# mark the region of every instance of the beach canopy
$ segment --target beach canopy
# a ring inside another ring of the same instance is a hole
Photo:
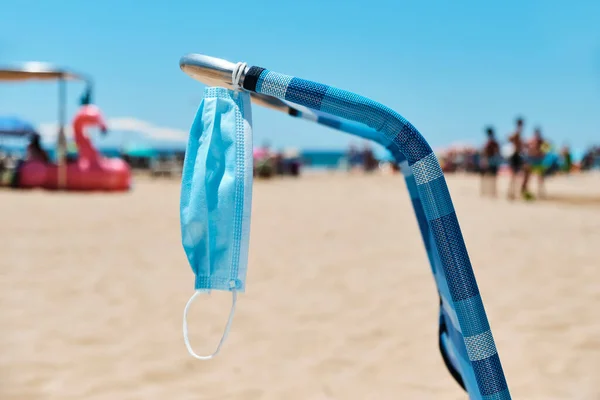
[[[0,82],[4,81],[9,82],[20,82],[32,80],[37,81],[58,81],[58,142],[59,188],[63,188],[66,184],[67,177],[66,162],[66,156],[67,152],[66,143],[65,126],[67,122],[67,100],[66,81],[82,81],[86,83],[86,88],[82,100],[82,104],[89,104],[92,96],[92,81],[90,77],[65,68],[57,67],[48,63],[34,61],[36,62],[27,62],[17,66],[0,66]]]
[[[17,117],[11,116],[4,117],[0,117],[0,136],[24,137],[28,137],[33,135],[38,134],[36,130],[32,124],[24,120]]]
[[[64,68],[56,67],[50,64],[41,62],[29,62],[16,66],[10,66],[0,67],[0,81],[14,81],[37,80],[74,80],[89,81],[89,78],[81,74]]]

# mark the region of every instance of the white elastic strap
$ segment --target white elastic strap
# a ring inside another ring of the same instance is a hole
[[[237,91],[240,87],[240,80],[245,71],[247,67],[247,63],[243,62],[237,62],[232,72],[232,84],[235,90]]]
[[[224,332],[219,342],[215,351],[211,354],[207,356],[201,356],[195,353],[190,343],[188,335],[188,331],[187,318],[188,311],[191,305],[195,299],[202,291],[197,291],[191,296],[186,305],[184,310],[183,319],[183,331],[184,341],[189,354],[197,359],[202,360],[209,360],[213,358],[218,354],[220,350],[222,345],[226,339],[231,327],[232,322],[236,306],[237,296],[237,292],[235,288],[232,291],[232,304],[228,319],[225,328]]]

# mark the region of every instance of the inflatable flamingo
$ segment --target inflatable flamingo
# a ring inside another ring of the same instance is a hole
[[[131,179],[131,172],[127,163],[119,158],[107,158],[102,156],[93,145],[90,139],[85,133],[85,128],[89,126],[98,126],[105,133],[107,128],[99,108],[91,103],[81,107],[75,116],[73,122],[75,141],[78,151],[78,159],[74,162],[69,162],[66,166],[66,190],[75,190],[90,191],[94,190],[107,191],[124,191],[130,189]],[[18,171],[18,187],[31,188],[39,187],[49,189],[58,189],[58,165],[35,160],[26,160]]]

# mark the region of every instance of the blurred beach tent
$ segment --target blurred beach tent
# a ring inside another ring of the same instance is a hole
[[[130,145],[125,148],[124,152],[127,156],[137,158],[149,158],[149,159],[157,157],[157,150],[149,146],[134,145]]]
[[[296,148],[287,148],[283,150],[283,157],[287,159],[293,159],[298,158],[301,156],[301,152]]]

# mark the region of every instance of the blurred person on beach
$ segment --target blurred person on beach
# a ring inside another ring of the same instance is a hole
[[[352,142],[349,146],[348,153],[347,152],[348,167],[351,172],[356,170],[358,168],[363,165],[363,155]]]
[[[285,174],[285,163],[284,159],[285,159],[283,150],[279,150],[272,155],[272,160],[274,172],[274,174],[279,176]]]
[[[527,142],[527,153],[528,163],[530,167],[530,171],[538,176],[537,181],[538,182],[537,189],[538,198],[543,198],[545,195],[545,174],[544,161],[549,145],[542,136],[541,130],[539,127],[534,130],[534,137]]]
[[[0,186],[4,186],[10,183],[11,176],[5,172],[10,171],[7,167],[6,163],[7,159],[7,155],[2,151],[0,149]]]
[[[486,129],[487,140],[481,152],[481,195],[485,196],[489,193],[493,197],[497,197],[497,178],[500,156],[500,147],[495,137],[494,129],[491,126]]]
[[[379,163],[375,156],[373,151],[371,147],[368,143],[365,143],[363,150],[363,165],[364,171],[369,173],[372,172],[377,169]]]
[[[572,156],[569,146],[566,145],[562,147],[561,152],[562,164],[562,168],[561,168],[563,173],[568,174],[570,173],[573,167]]]
[[[27,152],[26,159],[29,161],[39,161],[45,163],[49,163],[50,161],[49,157],[45,150],[42,148],[40,140],[40,134],[33,134],[30,142],[27,148]]]
[[[582,158],[580,167],[582,171],[588,171],[592,169],[597,166],[600,166],[600,147],[596,146],[592,146],[585,152]]]
[[[522,196],[527,199],[531,199],[531,195],[528,190],[528,183],[530,174],[530,170],[529,166],[526,162],[523,153],[525,146],[521,135],[523,130],[524,120],[519,117],[516,121],[516,129],[509,137],[509,141],[513,146],[513,151],[509,158],[509,162],[511,173],[508,195],[509,200],[515,199],[516,195],[517,176],[521,173],[523,174],[522,182],[520,190]]]
[[[266,141],[257,149],[253,150],[254,166],[254,176],[262,178],[271,178],[275,173],[275,167],[273,153],[271,152],[270,143]]]
[[[41,145],[41,138],[38,133],[34,133],[31,137],[30,142],[27,147],[25,158],[20,158],[11,162],[9,157],[2,162],[3,166],[2,170],[6,169],[10,172],[8,177],[4,177],[4,170],[0,178],[4,184],[4,181],[9,182],[11,187],[17,187],[21,169],[24,163],[30,161],[37,161],[46,164],[50,163],[50,159],[48,155]]]

